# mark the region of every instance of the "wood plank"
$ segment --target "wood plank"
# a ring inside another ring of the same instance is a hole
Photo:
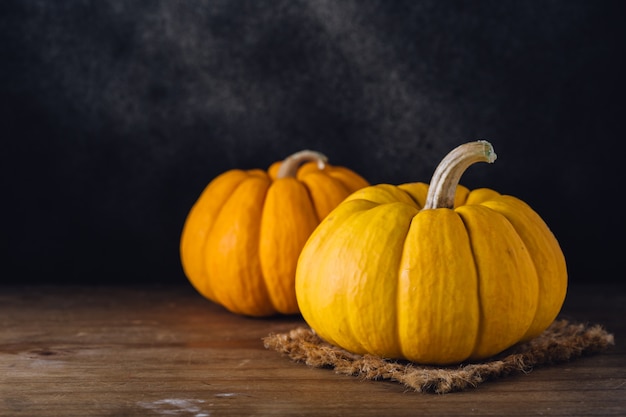
[[[561,316],[575,320],[602,324],[616,336],[616,345],[604,353],[487,383],[465,392],[442,395],[414,393],[393,382],[371,381],[336,374],[329,369],[315,369],[299,364],[263,347],[262,338],[273,332],[285,332],[305,323],[298,316],[255,319],[234,315],[200,297],[190,286],[182,285],[177,287],[0,287],[0,416],[138,416],[153,415],[204,416],[227,415],[320,415],[398,416],[411,414],[440,415],[491,415],[622,416],[626,414],[626,350],[621,342],[626,326],[626,291],[624,287],[582,286],[571,288]]]

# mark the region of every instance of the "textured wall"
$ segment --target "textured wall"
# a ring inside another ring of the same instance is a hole
[[[468,140],[489,139],[499,158],[494,165],[473,165],[461,181],[470,187],[487,186],[525,199],[542,215],[560,240],[569,262],[572,281],[609,280],[625,247],[622,237],[625,221],[617,215],[618,168],[622,160],[615,148],[624,138],[623,121],[624,101],[624,3],[619,1],[438,1],[222,0],[84,1],[4,0],[0,3],[0,99],[3,130],[2,171],[7,274],[16,282],[71,281],[178,282],[184,280],[178,260],[178,239],[185,215],[206,183],[228,168],[263,168],[293,152],[307,147],[325,152],[333,163],[350,166],[373,182],[428,181],[437,162],[453,147]]]

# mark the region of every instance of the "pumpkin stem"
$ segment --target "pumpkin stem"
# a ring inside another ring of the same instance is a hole
[[[277,174],[277,178],[294,177],[296,176],[298,169],[304,162],[311,161],[317,161],[318,168],[322,170],[325,168],[328,158],[323,154],[319,152],[310,150],[303,150],[293,154],[285,159],[282,163]]]
[[[469,166],[477,162],[484,162],[493,163],[497,157],[491,144],[483,139],[475,142],[470,142],[459,146],[446,155],[437,167],[431,180],[424,209],[443,208],[453,208],[455,199],[456,189],[461,176]]]

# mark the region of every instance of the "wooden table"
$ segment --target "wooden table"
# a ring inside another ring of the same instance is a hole
[[[340,375],[329,369],[315,369],[293,361],[263,346],[262,338],[273,332],[285,332],[305,323],[298,317],[255,319],[233,315],[199,296],[190,286],[120,287],[0,287],[0,416],[196,416],[298,415],[307,416],[352,415],[358,416],[457,415],[529,416],[534,415],[583,416],[626,416],[626,348],[623,342],[626,331],[626,287],[608,286],[585,286],[572,284],[562,314],[577,320],[603,324],[615,337],[615,346],[600,354],[580,358],[570,363],[535,369],[529,373],[488,382],[467,391],[442,395],[411,392],[395,382],[365,381],[355,377]]]

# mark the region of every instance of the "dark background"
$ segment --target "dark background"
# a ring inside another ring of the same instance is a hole
[[[427,182],[440,159],[457,144],[478,139],[489,139],[499,157],[495,164],[473,165],[460,182],[472,188],[485,186],[524,199],[544,218],[563,246],[572,282],[622,281],[625,221],[621,213],[623,188],[624,90],[625,1],[564,0],[520,1],[365,1],[295,0],[242,1],[234,0],[69,1],[1,0],[0,5],[0,78],[3,281],[14,283],[185,283],[178,256],[178,243],[185,216],[204,186],[216,175],[231,168],[262,168],[306,147],[327,153],[332,163],[350,167],[374,183]]]

